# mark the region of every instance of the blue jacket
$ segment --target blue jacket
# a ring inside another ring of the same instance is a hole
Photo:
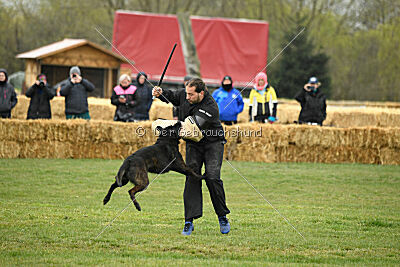
[[[214,91],[212,95],[218,105],[220,116],[220,121],[237,121],[237,115],[244,110],[244,103],[240,91],[234,88],[228,92],[221,87]]]

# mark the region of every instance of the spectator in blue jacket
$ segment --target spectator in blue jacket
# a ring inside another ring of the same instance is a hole
[[[218,105],[220,116],[220,121],[226,125],[232,125],[237,123],[237,118],[238,114],[242,112],[244,107],[244,103],[241,94],[237,89],[233,88],[233,83],[231,77],[227,75],[222,79],[221,87],[214,91],[212,95]]]

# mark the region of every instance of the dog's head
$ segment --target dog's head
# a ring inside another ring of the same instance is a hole
[[[171,126],[168,126],[164,128],[160,127],[162,126],[158,126],[157,125],[156,130],[159,134],[158,140],[167,140],[165,139],[174,140],[178,140],[180,139],[179,132],[181,128],[181,122],[178,121],[177,123]]]

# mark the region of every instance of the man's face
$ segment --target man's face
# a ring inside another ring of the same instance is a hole
[[[226,78],[223,82],[223,85],[226,85],[231,84],[231,81],[227,79]]]
[[[186,98],[190,104],[194,104],[198,103],[202,101],[204,97],[204,91],[198,93],[195,91],[196,87],[194,86],[188,87],[190,86],[186,86]]]
[[[6,80],[6,77],[4,73],[2,72],[0,72],[0,81],[2,82]]]

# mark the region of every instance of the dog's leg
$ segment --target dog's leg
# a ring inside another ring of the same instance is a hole
[[[138,211],[141,211],[141,208],[135,197],[135,194],[138,192],[142,191],[147,187],[143,186],[139,186],[137,185],[135,186],[130,190],[128,192],[135,206]]]
[[[118,187],[119,187],[118,183],[116,182],[118,181],[115,182],[111,185],[109,190],[107,194],[103,200],[103,204],[106,205],[109,201],[114,190]],[[121,187],[122,186],[126,185],[129,181],[130,180],[124,179],[122,181]]]
[[[200,180],[204,179],[205,177],[201,175],[194,172],[193,169],[192,169],[185,164],[181,155],[180,155],[176,157],[176,159],[172,165],[171,168],[172,171],[175,171],[182,174],[193,177]]]
[[[143,168],[139,170],[141,171],[137,171],[135,179],[135,185],[132,189],[128,191],[131,198],[135,206],[138,211],[141,211],[141,208],[138,202],[136,201],[135,194],[138,192],[145,190],[149,184],[148,175],[146,169]]]
[[[117,182],[114,182],[111,186],[107,194],[104,198],[103,200],[103,204],[105,205],[109,202],[111,195],[113,192],[118,186]]]

